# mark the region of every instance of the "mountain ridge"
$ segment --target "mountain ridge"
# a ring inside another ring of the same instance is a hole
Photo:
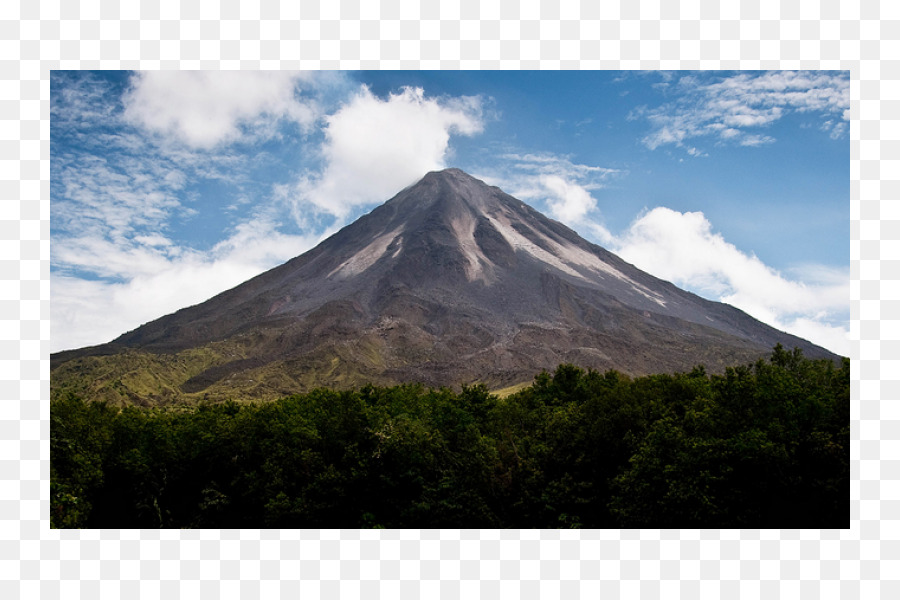
[[[703,362],[713,369],[767,355],[775,344],[801,348],[808,357],[837,358],[830,352],[759,322],[734,307],[703,299],[646,273],[524,203],[456,168],[431,172],[307,252],[218,295],[129,331],[107,344],[51,355],[51,380],[72,381],[61,367],[73,362],[112,363],[121,352],[144,352],[156,357],[191,353],[205,356],[183,381],[170,377],[159,393],[164,400],[197,395],[271,398],[316,387],[416,381],[435,386],[484,382],[498,388],[528,380],[536,373],[567,361],[598,369],[615,368],[631,375],[687,369]],[[135,392],[124,385],[128,399],[153,402],[153,392]]]

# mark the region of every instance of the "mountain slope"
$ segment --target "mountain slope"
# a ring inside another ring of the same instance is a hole
[[[825,350],[763,324],[729,305],[707,301],[643,272],[516,199],[454,168],[432,173],[306,253],[204,302],[148,323],[105,345],[53,355],[51,379],[58,389],[78,389],[115,400],[166,402],[183,398],[222,397],[272,398],[321,385],[343,387],[362,384],[418,381],[431,385],[455,385],[480,381],[498,388],[530,379],[535,373],[567,361],[598,369],[614,368],[633,374],[689,369],[700,362],[713,369],[765,356],[776,343],[801,348],[810,357],[835,357]],[[170,362],[192,366],[172,369]],[[119,381],[114,393],[108,381]],[[143,367],[125,367],[136,360]]]

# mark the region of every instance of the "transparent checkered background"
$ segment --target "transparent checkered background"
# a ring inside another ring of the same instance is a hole
[[[0,598],[180,598],[309,596],[326,598],[513,597],[779,598],[900,598],[900,368],[900,272],[900,198],[900,12],[900,2],[731,2],[602,2],[440,2],[363,1],[263,3],[262,7],[210,2],[45,2],[6,0],[0,6],[0,452]],[[852,335],[853,339],[851,528],[847,530],[422,531],[292,530],[186,531],[124,530],[61,531],[49,530],[49,217],[49,73],[50,69],[108,69],[438,69],[842,69],[852,73],[851,178]]]

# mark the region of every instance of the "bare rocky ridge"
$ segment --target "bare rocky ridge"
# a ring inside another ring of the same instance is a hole
[[[118,373],[119,395],[133,401],[154,402],[201,397],[273,398],[319,386],[349,387],[370,382],[380,384],[416,381],[435,386],[485,382],[494,389],[529,380],[536,373],[565,361],[601,370],[614,368],[630,374],[687,370],[700,363],[712,370],[766,356],[776,343],[801,348],[806,356],[837,358],[828,351],[766,325],[728,305],[708,301],[647,274],[516,199],[455,168],[432,173],[302,255],[209,300],[148,323],[105,345],[53,354],[51,379],[57,387],[101,388],[100,373]],[[123,366],[140,357],[145,380]],[[172,376],[170,362],[183,359],[184,369]]]

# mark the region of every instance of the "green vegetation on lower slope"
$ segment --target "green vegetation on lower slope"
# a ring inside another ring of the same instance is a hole
[[[51,399],[56,400],[73,395],[94,401],[104,401],[115,406],[160,407],[221,401],[234,398],[267,401],[277,400],[299,390],[310,390],[320,387],[343,389],[362,386],[369,382],[385,383],[386,378],[380,374],[381,363],[377,348],[368,340],[360,340],[352,347],[346,344],[327,345],[298,359],[254,361],[254,345],[231,341],[215,342],[194,348],[170,353],[159,353],[130,348],[114,354],[81,357],[69,360],[51,370]]]
[[[136,404],[162,406],[183,400],[186,396],[179,387],[186,381],[209,368],[226,363],[234,358],[232,351],[219,345],[211,344],[205,347],[187,350],[174,354],[155,354],[139,350],[129,349],[113,356],[89,356],[70,360],[51,371],[51,401],[73,395],[87,399],[104,401],[117,407]]]
[[[51,526],[64,528],[201,527],[392,527],[560,528],[657,527],[841,528],[849,526],[849,362],[813,361],[777,346],[769,360],[727,369],[723,375],[710,375],[700,366],[691,372],[630,378],[615,371],[601,373],[567,365],[537,376],[532,384],[501,399],[479,384],[458,392],[408,385],[339,391],[320,390],[259,404],[224,403],[162,408],[115,407],[105,402],[85,402],[75,393],[55,396],[51,404]]]

